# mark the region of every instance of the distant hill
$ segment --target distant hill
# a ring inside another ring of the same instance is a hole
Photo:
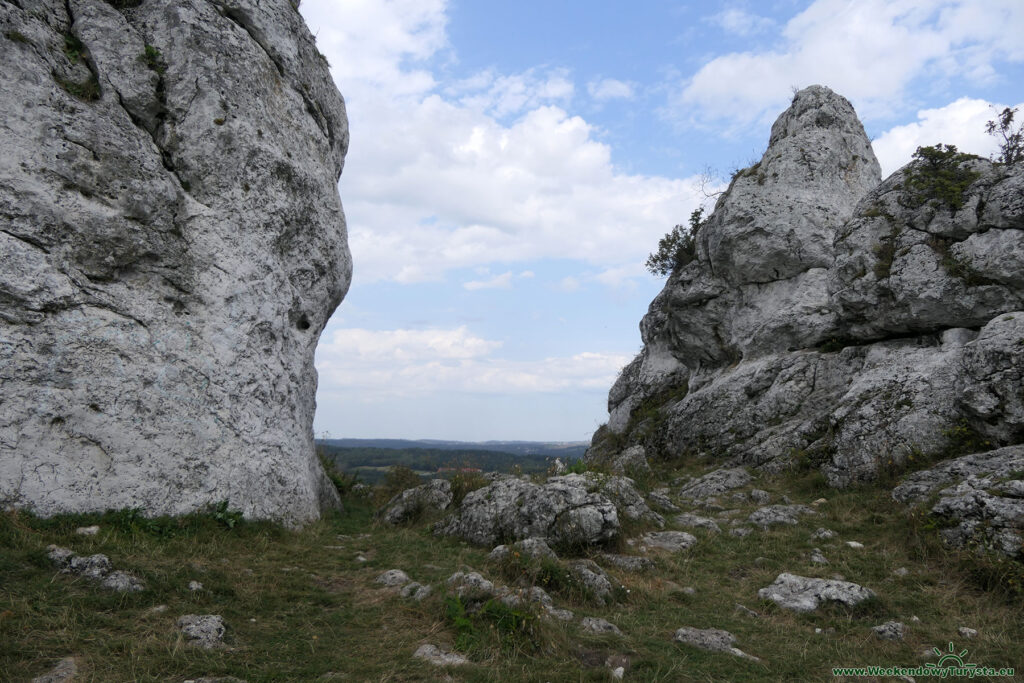
[[[316,443],[343,448],[417,449],[464,451],[494,451],[519,455],[536,455],[574,460],[580,458],[589,446],[589,442],[488,441],[482,442],[471,442],[440,440],[367,439],[324,439]]]
[[[486,472],[511,472],[515,467],[527,474],[546,472],[557,457],[568,463],[581,457],[586,448],[586,443],[527,442],[523,441],[474,443],[453,441],[381,439],[331,439],[317,441],[318,449],[323,455],[333,461],[342,472],[358,475],[362,481],[372,484],[381,481],[392,466],[403,465],[426,477],[433,476],[450,477],[464,468]]]

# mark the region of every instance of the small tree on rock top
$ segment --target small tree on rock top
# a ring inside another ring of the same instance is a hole
[[[1014,119],[1017,109],[1007,107],[993,120],[987,121],[986,132],[1002,140],[1000,144],[1000,153],[995,161],[1007,165],[1014,165],[1024,159],[1024,122],[1014,125]]]
[[[704,208],[698,208],[692,212],[687,226],[677,225],[659,241],[658,249],[649,255],[645,265],[648,271],[657,276],[668,276],[677,268],[685,266],[696,258],[696,235],[703,222]]]

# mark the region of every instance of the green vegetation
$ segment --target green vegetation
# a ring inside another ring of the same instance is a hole
[[[67,92],[73,96],[83,101],[89,102],[94,101],[100,98],[101,94],[99,83],[95,76],[91,75],[86,79],[80,82],[77,82],[54,75],[55,81]]]
[[[964,202],[964,193],[980,174],[964,165],[977,156],[958,152],[954,145],[940,144],[933,146],[918,147],[912,158],[917,162],[904,172],[903,188],[908,193],[910,205],[915,208],[928,203],[938,206],[945,206],[955,211],[961,208]]]
[[[86,50],[83,44],[75,34],[69,32],[64,35],[64,51],[65,55],[72,64],[77,64],[83,60]]]
[[[131,511],[41,519],[14,511],[0,516],[0,680],[29,680],[46,672],[59,658],[77,656],[83,681],[161,681],[232,675],[253,683],[326,680],[421,681],[451,677],[463,681],[608,681],[607,656],[628,654],[631,680],[694,681],[827,680],[834,665],[922,665],[922,652],[952,642],[971,651],[971,661],[994,667],[1020,666],[1024,656],[1020,635],[1021,563],[943,547],[928,514],[895,504],[884,487],[865,485],[836,492],[823,486],[817,471],[757,480],[775,499],[784,494],[803,504],[825,497],[798,526],[775,527],[746,538],[694,530],[699,542],[692,550],[675,555],[654,554],[656,569],[636,574],[607,568],[614,584],[623,585],[618,601],[604,608],[591,603],[557,563],[511,561],[498,567],[485,560],[489,550],[432,534],[426,524],[396,528],[374,525],[373,509],[364,497],[346,497],[345,510],[294,533],[272,524],[241,521],[230,527],[211,514],[148,520]],[[833,605],[808,614],[793,613],[757,598],[757,592],[785,571],[824,578],[837,574],[875,590],[879,598],[851,609]],[[467,565],[496,582],[534,581],[577,615],[574,623],[542,618],[530,607],[509,607],[495,600],[474,606],[443,591],[446,578]],[[133,572],[147,583],[142,593],[114,594],[54,570],[44,552],[51,542],[83,554],[106,553],[116,568]],[[726,629],[737,636],[737,647],[762,659],[761,663],[675,644],[671,635],[682,626]],[[226,648],[206,651],[185,645],[174,624],[183,614],[221,614],[227,626]],[[401,567],[416,581],[441,588],[421,602],[408,601],[373,582],[377,574]],[[464,652],[471,664],[439,669],[411,657],[426,642]],[[577,622],[582,615],[604,618],[621,628],[623,638],[585,633]],[[877,641],[869,629],[891,618],[908,624],[903,641]],[[686,461],[678,468],[658,471],[660,480],[705,473],[702,465]],[[820,525],[837,531],[838,541],[811,540],[809,533]],[[820,547],[831,564],[819,567],[806,561],[812,547]],[[956,633],[960,625],[978,629],[978,636],[966,643]],[[94,524],[102,528],[97,536],[78,536],[74,528]],[[729,501],[740,520],[756,506]],[[737,602],[761,614],[755,619],[734,610]],[[866,548],[848,548],[845,540],[859,540]],[[203,590],[189,591],[191,580],[201,581]]]
[[[6,38],[14,42],[26,44],[30,43],[29,39],[25,35],[18,31],[14,30],[11,30],[4,33]]]
[[[164,73],[166,69],[166,65],[164,64],[160,50],[154,46],[147,44],[144,47],[144,51],[139,58],[148,68],[160,74]]]
[[[986,132],[1000,139],[1000,152],[996,160],[999,164],[1014,165],[1024,160],[1024,122],[1018,123],[1015,127],[1014,120],[1018,109],[1006,107],[994,120],[987,121]]]
[[[658,249],[650,255],[644,265],[653,275],[666,276],[696,259],[696,236],[703,223],[704,208],[698,208],[691,213],[688,226],[677,225],[659,241]]]
[[[961,280],[968,286],[978,286],[994,283],[991,279],[985,277],[963,260],[957,257],[951,252],[952,240],[934,235],[929,235],[925,243],[939,256],[940,264],[948,274]]]
[[[896,244],[899,233],[897,226],[893,226],[889,234],[881,238],[880,242],[873,246],[872,252],[877,259],[873,267],[873,272],[877,280],[881,280],[886,279],[890,276],[892,267],[896,254]]]

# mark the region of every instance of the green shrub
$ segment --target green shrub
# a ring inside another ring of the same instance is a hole
[[[537,652],[545,642],[541,635],[537,615],[529,611],[511,607],[498,600],[490,599],[471,612],[458,596],[447,596],[444,601],[444,618],[456,631],[455,648],[464,652],[485,650],[495,646],[503,651]]]
[[[915,208],[928,203],[949,207],[954,211],[960,209],[964,202],[964,192],[981,175],[963,165],[977,156],[960,153],[954,145],[940,145],[919,147],[912,156],[916,163],[904,172],[903,189],[907,192],[909,205]]]
[[[374,496],[376,504],[381,505],[386,503],[399,493],[408,489],[420,486],[423,482],[422,478],[411,469],[403,465],[395,465],[390,468],[384,480],[379,486]]]
[[[1024,122],[1014,126],[1014,120],[1017,108],[1005,108],[995,120],[988,121],[986,127],[987,133],[1001,139],[1000,146],[1000,154],[996,159],[997,163],[1008,165],[1015,165],[1024,159]]]
[[[160,74],[164,73],[166,67],[162,59],[161,51],[153,45],[145,44],[144,51],[139,57],[140,61],[146,64],[148,68]]]
[[[459,472],[450,480],[453,499],[452,506],[459,506],[467,494],[473,491],[485,487],[491,483],[481,472]]]
[[[704,211],[702,207],[691,213],[688,226],[677,225],[659,241],[658,250],[650,254],[645,264],[648,271],[655,275],[662,276],[670,275],[673,271],[688,264],[696,258],[696,235],[703,223],[702,219]]]

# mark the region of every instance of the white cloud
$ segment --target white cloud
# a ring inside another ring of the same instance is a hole
[[[882,168],[883,177],[887,176],[911,160],[911,156],[917,147],[941,143],[955,145],[961,151],[987,157],[998,152],[998,141],[984,131],[987,121],[995,119],[998,111],[1002,111],[1005,105],[995,105],[983,100],[967,98],[961,98],[943,107],[918,111],[916,122],[892,128],[878,137],[872,144]],[[1024,103],[1016,105],[1024,112]]]
[[[737,124],[755,122],[784,107],[791,87],[823,83],[853,100],[864,117],[886,114],[902,106],[906,90],[915,78],[931,71],[942,74],[965,72],[968,78],[991,78],[995,60],[1024,61],[1024,4],[1017,0],[818,0],[784,26],[781,43],[772,51],[731,53],[709,61],[684,86],[675,101],[675,110],[687,112],[696,121],[730,120]]]
[[[615,79],[609,78],[589,82],[587,86],[588,92],[593,99],[600,101],[619,98],[620,99],[631,99],[634,95],[634,91],[633,86],[629,83]]]
[[[471,291],[483,289],[511,289],[513,274],[511,270],[501,274],[485,280],[470,281],[463,283],[463,288]]]
[[[573,96],[573,84],[564,70],[533,70],[511,75],[487,71],[447,87],[438,86],[429,65],[446,48],[444,2],[415,3],[410,0],[304,0],[301,8],[331,64],[338,84],[347,101],[352,141],[340,187],[349,227],[349,241],[359,281],[391,280],[406,283],[441,279],[451,269],[546,258],[574,258],[602,267],[643,260],[652,243],[699,204],[700,196],[696,179],[681,180],[620,173],[613,166],[609,147],[597,140],[593,126],[563,109]],[[383,36],[382,44],[371,44],[375,35]]]
[[[745,36],[762,32],[772,27],[774,23],[771,19],[753,14],[739,8],[731,8],[706,18],[707,22],[718,26],[728,33]]]
[[[547,358],[536,361],[519,361],[490,357],[491,352],[500,347],[500,343],[479,338],[461,327],[454,329],[373,331],[362,329],[330,329],[318,347],[316,364],[320,377],[320,394],[327,397],[333,394],[358,392],[376,400],[382,395],[411,396],[450,391],[469,393],[543,393],[579,389],[605,390],[614,380],[618,372],[630,359],[626,354],[583,352],[566,357]]]

